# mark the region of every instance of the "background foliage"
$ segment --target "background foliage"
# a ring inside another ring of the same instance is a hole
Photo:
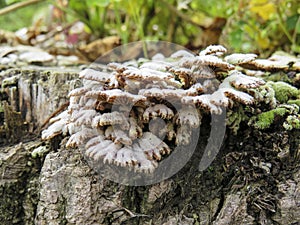
[[[95,38],[101,38],[112,35],[119,35],[123,43],[139,40],[164,40],[184,45],[192,49],[205,47],[210,44],[221,43],[231,50],[238,52],[254,52],[266,56],[277,50],[283,50],[295,53],[300,53],[300,13],[299,0],[209,0],[163,0],[159,1],[151,0],[89,0],[85,1],[77,0],[52,0],[44,1],[40,4],[29,6],[0,17],[0,25],[2,29],[15,30],[33,23],[37,17],[43,17],[46,26],[67,23],[78,20],[84,22],[87,31],[93,34]],[[0,0],[0,6],[4,7],[10,4],[14,4],[17,0]]]

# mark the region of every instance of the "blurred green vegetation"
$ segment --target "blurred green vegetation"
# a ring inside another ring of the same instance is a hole
[[[86,29],[96,37],[102,38],[111,35],[117,35],[121,37],[123,43],[140,40],[163,40],[184,45],[192,49],[204,47],[210,44],[221,43],[232,51],[239,52],[254,52],[266,56],[277,50],[282,50],[295,53],[300,53],[300,13],[299,0],[182,0],[162,0],[158,1],[152,0],[89,0],[85,1],[77,0],[49,0],[41,4],[26,7],[0,17],[0,28],[14,30],[31,24],[34,16],[40,11],[44,17],[52,15],[49,23],[65,23],[79,20],[85,23]],[[0,8],[18,1],[15,0],[0,0]],[[52,14],[53,9],[60,11],[54,18]],[[56,7],[49,7],[50,4]]]
[[[30,6],[18,9],[14,11],[7,14],[3,15],[0,16],[0,29],[8,30],[11,31],[15,31],[24,27],[27,27],[31,25],[34,21],[36,17],[35,15],[40,12],[42,13],[49,6],[49,2],[42,2],[37,4]],[[0,9],[5,7],[18,1],[0,0]]]

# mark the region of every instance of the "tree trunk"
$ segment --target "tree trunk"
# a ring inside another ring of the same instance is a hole
[[[172,177],[157,184],[146,186],[125,186],[100,177],[87,163],[78,149],[68,149],[64,147],[67,137],[58,137],[49,142],[40,141],[39,131],[50,115],[66,103],[68,92],[81,84],[78,79],[78,70],[64,70],[56,68],[29,67],[22,69],[7,69],[0,74],[2,89],[0,95],[0,160],[1,181],[0,186],[1,201],[0,206],[0,216],[1,224],[102,224],[161,224],[165,225],[180,224],[209,224],[218,225],[229,224],[233,225],[248,224],[298,224],[300,220],[300,173],[299,169],[300,145],[300,132],[296,130],[292,131],[276,130],[258,131],[245,125],[240,127],[237,136],[228,130],[221,150],[209,168],[203,171],[198,170],[200,160],[206,145],[209,132],[209,118],[204,118],[196,151],[184,168]]]

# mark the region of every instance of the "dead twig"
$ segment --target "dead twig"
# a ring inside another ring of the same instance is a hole
[[[16,3],[12,5],[10,5],[2,9],[0,9],[0,16],[16,10],[20,8],[21,8],[34,4],[44,1],[45,0],[29,0],[27,1]]]

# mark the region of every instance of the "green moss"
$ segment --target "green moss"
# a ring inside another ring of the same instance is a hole
[[[271,86],[266,84],[267,85],[260,86],[259,88],[251,90],[251,93],[252,91],[254,95],[253,95],[258,102],[263,102],[271,106],[271,108],[275,108],[277,104],[277,101],[275,96],[275,92]]]
[[[4,103],[0,102],[0,113],[4,113],[4,109],[3,104]]]
[[[270,74],[268,75],[263,78],[267,81],[271,81],[275,82],[280,81],[290,83],[292,83],[292,81],[288,76],[287,74],[281,71],[276,73]]]
[[[271,81],[267,83],[273,88],[275,92],[275,96],[277,100],[281,103],[285,103],[292,98],[296,98],[298,97],[300,93],[298,89],[295,87],[287,83],[281,81],[277,82],[273,82]]]
[[[295,104],[299,106],[300,106],[300,99],[296,99],[294,100],[290,100],[286,103],[291,104]]]
[[[1,86],[2,89],[10,86],[16,86],[18,82],[19,77],[18,75],[14,75],[16,76],[9,77],[5,79],[3,79]]]
[[[252,119],[248,122],[251,123],[253,123],[253,126],[258,129],[262,129],[261,130],[269,128],[273,123],[276,117],[280,117],[284,116],[287,112],[288,110],[285,108],[277,108],[266,112],[264,112],[260,114],[256,117],[250,118]],[[256,122],[253,122],[254,121]]]
[[[40,157],[40,158],[44,156],[48,153],[50,149],[49,150],[48,146],[40,146],[36,148],[31,152],[32,159],[33,158],[35,158]]]
[[[237,134],[238,129],[239,131],[240,124],[241,122],[249,119],[247,115],[245,113],[246,108],[245,110],[241,105],[235,110],[233,110],[227,111],[226,125],[232,130],[234,134]]]
[[[289,115],[283,125],[283,126],[286,130],[299,129],[300,129],[300,115]]]

